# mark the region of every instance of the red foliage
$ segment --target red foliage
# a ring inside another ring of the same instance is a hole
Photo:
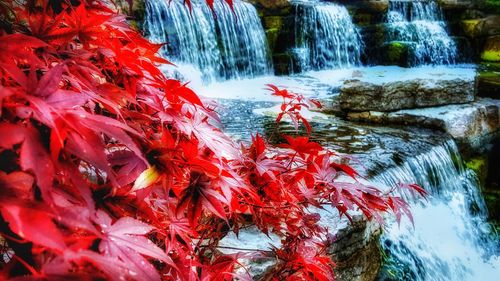
[[[229,280],[240,255],[223,255],[217,249],[218,241],[229,231],[238,231],[243,225],[254,224],[265,233],[273,232],[282,238],[282,248],[273,250],[279,263],[271,273],[278,279],[303,280],[329,280],[333,278],[332,264],[319,237],[326,237],[327,230],[318,225],[319,215],[309,213],[306,209],[330,204],[347,216],[349,210],[360,209],[367,217],[380,219],[380,213],[392,209],[399,219],[401,213],[408,213],[406,204],[399,197],[393,197],[353,180],[341,180],[342,173],[356,179],[357,173],[349,166],[334,162],[335,154],[307,138],[286,136],[287,143],[278,148],[268,146],[262,136],[256,135],[249,146],[240,146],[213,125],[214,111],[203,104],[194,92],[178,81],[166,79],[157,67],[159,63],[169,63],[155,54],[161,46],[150,43],[129,27],[122,17],[99,1],[87,0],[76,6],[62,1],[34,0],[21,4],[8,0],[1,4],[0,55],[0,191],[1,235],[15,255],[3,265],[2,276],[16,280],[63,279],[93,280],[101,278],[116,280]],[[268,85],[274,94],[285,99],[277,123],[286,114],[298,127],[302,122],[310,132],[310,126],[300,113],[301,108],[317,104],[293,93]]]

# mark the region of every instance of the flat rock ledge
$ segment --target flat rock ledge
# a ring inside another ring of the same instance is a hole
[[[346,80],[340,90],[340,94],[338,98],[340,109],[346,112],[361,112],[372,111],[387,112],[400,110],[438,106],[442,105],[467,103],[474,100],[474,80],[469,80],[458,78],[453,79],[414,79],[410,80],[389,82],[380,84],[358,80]]]
[[[347,119],[354,121],[391,125],[406,125],[440,130],[447,133],[456,140],[463,153],[479,153],[487,151],[492,141],[500,136],[500,100],[486,98],[482,98],[467,104],[459,104],[428,108],[401,110],[394,112],[366,111],[364,112],[351,112],[347,113]]]

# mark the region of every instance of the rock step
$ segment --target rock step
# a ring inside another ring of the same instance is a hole
[[[379,111],[384,112],[405,109],[419,108],[453,104],[467,103],[474,101],[474,81],[458,78],[453,79],[415,79],[403,81],[397,81],[379,84],[357,80],[349,80],[344,83],[340,90],[339,100],[340,108],[344,111],[350,112]]]
[[[462,152],[466,154],[480,153],[488,150],[492,140],[500,136],[500,100],[485,98],[481,98],[476,101],[466,104],[460,104],[426,108],[401,110],[393,112],[368,111],[362,112],[350,112],[346,115],[349,120],[390,125],[405,125],[435,129],[443,131],[447,133],[456,140],[460,147]]]

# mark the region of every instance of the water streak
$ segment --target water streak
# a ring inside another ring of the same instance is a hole
[[[408,60],[409,65],[434,64],[455,64],[458,54],[457,45],[448,34],[446,23],[443,19],[442,12],[437,3],[432,0],[428,1],[390,1],[389,10],[387,15],[388,29],[388,41],[392,42],[397,41],[408,45],[411,51]]]
[[[214,1],[214,9],[213,13],[205,3],[192,1],[193,6],[191,11],[179,0],[172,1],[146,1],[146,28],[152,41],[167,44],[162,50],[163,56],[177,63],[192,64],[203,72],[203,77],[206,82],[211,82],[215,80],[237,79],[268,74],[272,72],[265,34],[256,10],[251,4],[241,1],[234,1],[233,12],[227,4],[218,1]]]
[[[317,2],[303,2],[295,4],[295,48],[293,51],[297,56],[301,71],[351,67],[361,65],[360,58],[363,46],[361,37],[358,28],[354,25],[346,7],[337,4]]]
[[[391,187],[401,182],[415,182],[426,188],[430,193],[426,203],[412,201],[411,209],[415,222],[413,226],[409,221],[403,221],[400,226],[393,222],[388,225],[382,239],[385,250],[389,257],[389,261],[384,272],[388,275],[380,280],[410,280],[414,281],[447,280],[493,280],[500,275],[500,262],[497,243],[492,237],[490,227],[487,222],[487,210],[481,194],[477,179],[473,172],[464,168],[457,148],[453,141],[449,141],[440,146],[433,147],[431,151],[405,160],[398,166],[383,172],[373,180]]]

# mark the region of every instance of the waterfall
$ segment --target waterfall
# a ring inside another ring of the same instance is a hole
[[[427,202],[416,201],[406,197],[411,202],[411,210],[415,221],[414,226],[408,221],[403,221],[400,226],[393,222],[389,222],[382,237],[383,248],[388,255],[387,264],[380,280],[410,280],[414,281],[447,280],[496,280],[500,274],[500,255],[497,242],[492,236],[487,220],[487,212],[475,174],[471,171],[464,168],[457,148],[453,141],[449,141],[440,146],[436,146],[429,152],[406,159],[398,166],[385,171],[373,178],[373,181],[389,186],[394,186],[401,182],[418,183],[430,193]]]
[[[219,1],[214,1],[214,12],[202,1],[198,2],[192,1],[192,11],[179,0],[168,1],[161,0],[157,1],[149,0],[146,4],[146,27],[150,40],[159,43],[167,43],[162,49],[162,55],[177,64],[191,64],[203,72],[203,79],[207,82],[218,80],[246,78],[271,73],[273,68],[270,63],[266,38],[261,22],[256,10],[251,4],[241,1],[234,1],[233,12],[228,5]]]
[[[389,41],[397,41],[407,43],[412,51],[409,57],[409,64],[413,65],[430,64],[454,64],[458,55],[456,43],[449,36],[446,29],[447,27],[443,19],[442,12],[437,3],[432,0],[427,1],[390,1],[387,17],[388,27],[388,37]]]
[[[295,4],[295,49],[292,50],[299,62],[300,71],[309,70],[315,70],[337,68],[344,68],[361,65],[360,58],[363,46],[360,34],[357,27],[353,23],[351,18],[346,8],[337,4],[317,2],[304,2]]]

